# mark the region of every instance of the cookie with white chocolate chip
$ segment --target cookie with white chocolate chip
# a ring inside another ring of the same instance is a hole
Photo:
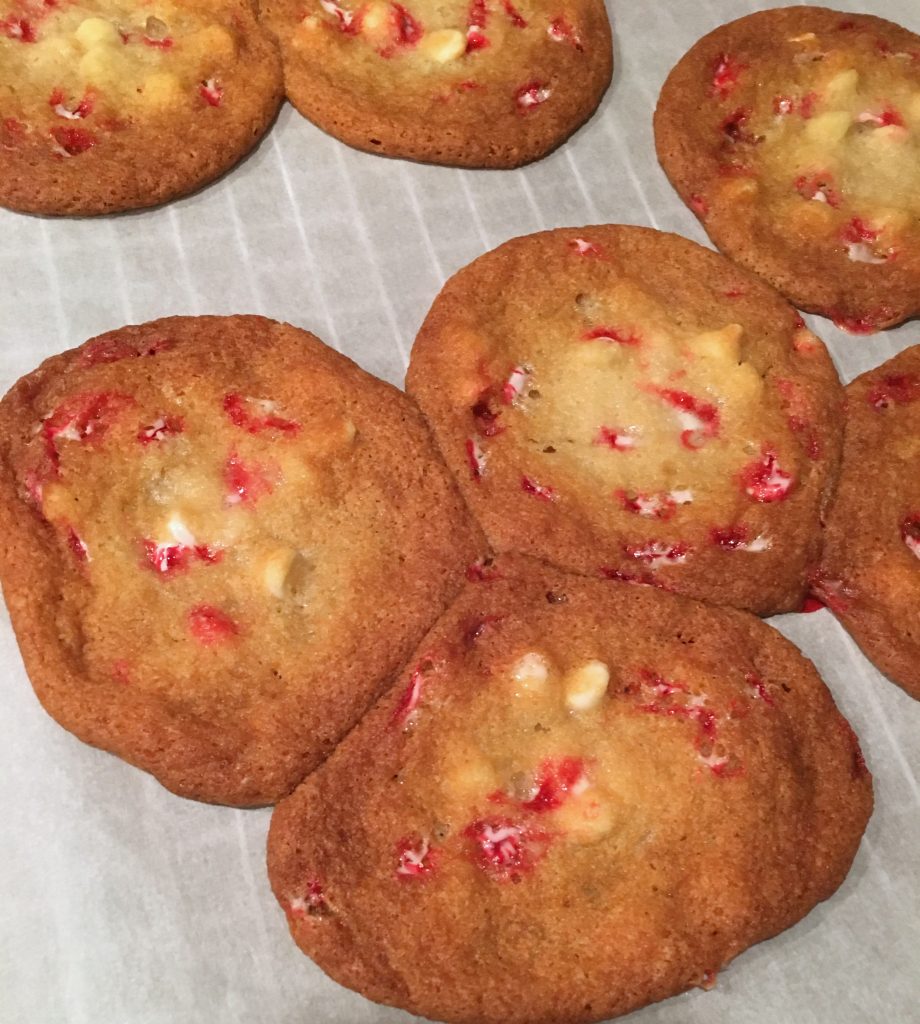
[[[851,333],[870,333],[920,313],[920,36],[879,17],[802,6],[757,12],[716,29],[696,43],[672,70],[661,92],[655,116],[656,146],[665,173],[722,251],[767,279],[798,307],[823,314]]]
[[[871,781],[854,734],[811,664],[775,630],[748,614],[646,589],[586,579],[518,558],[493,564],[490,582],[471,583],[423,641],[401,679],[326,762],[274,811],[268,845],[270,879],[296,943],[337,981],[369,997],[431,1019],[476,1024],[570,1024],[607,1019],[697,985],[711,989],[718,971],[744,949],[787,928],[836,891],[849,868],[873,805]]]
[[[837,492],[829,513],[823,562],[813,589],[846,628],[873,663],[912,696],[920,700],[920,481],[916,470],[920,456],[920,346],[914,346],[852,381],[847,388],[847,410],[842,467]]]
[[[262,16],[281,42],[287,96],[303,115],[335,137],[361,150],[440,164],[470,167],[513,167],[537,159],[556,147],[592,114],[610,81],[612,65],[611,34],[603,0],[406,0],[405,4],[383,0],[262,0]]]
[[[250,0],[219,0],[215,3],[158,0],[140,5],[120,0],[0,0],[0,204],[19,211],[46,214],[100,214],[151,206],[188,193],[222,174],[253,148],[271,124],[283,98],[281,66],[276,45],[256,19]]]
[[[383,689],[456,590],[483,545],[414,405],[399,391],[372,377],[304,331],[257,317],[169,318],[115,331],[49,360],[14,386],[0,405],[0,578],[28,673],[45,709],[75,735],[150,772],[180,795],[239,806],[277,801],[322,760]]]
[[[495,550],[523,552],[586,573],[653,585],[767,614],[799,607],[820,553],[820,518],[836,476],[842,432],[842,389],[826,349],[774,290],[716,253],[676,236],[634,227],[598,226],[550,231],[516,239],[479,258],[454,276],[438,296],[415,342],[406,383],[432,424],[443,453]]]

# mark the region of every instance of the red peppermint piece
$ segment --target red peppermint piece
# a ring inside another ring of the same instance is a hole
[[[502,0],[502,4],[506,14],[514,27],[519,28],[525,28],[527,23],[518,10],[514,6],[511,0]]]
[[[174,40],[170,37],[156,38],[146,35],[142,36],[142,42],[149,47],[166,51],[171,49],[174,45]]]
[[[720,99],[725,99],[734,91],[738,84],[739,78],[742,72],[747,69],[747,65],[741,64],[729,55],[721,54],[716,59],[713,65],[713,72],[711,86],[711,95]]]
[[[827,172],[799,176],[795,179],[794,186],[797,192],[805,199],[823,202],[835,209],[841,205],[841,198],[833,184],[832,176]]]
[[[525,114],[547,101],[551,95],[551,90],[546,84],[539,81],[532,81],[519,88],[514,95],[514,101],[519,112]]]
[[[84,366],[112,363],[127,358],[151,357],[175,347],[175,342],[169,339],[161,338],[136,345],[113,336],[104,336],[84,346],[80,354],[80,360]]]
[[[471,843],[474,862],[496,881],[519,880],[521,875],[532,870],[548,850],[552,837],[544,831],[503,818],[474,820],[462,833]]]
[[[606,446],[617,451],[627,451],[635,448],[638,443],[638,439],[635,435],[619,429],[606,426],[601,426],[592,444]]]
[[[198,561],[207,564],[215,564],[221,560],[223,553],[220,549],[204,545],[164,544],[145,538],[142,543],[146,562],[154,571],[166,578],[170,578],[187,569],[193,562]]]
[[[681,443],[687,448],[694,450],[700,448],[708,440],[719,435],[720,421],[719,413],[716,406],[705,402],[683,391],[655,387],[652,391],[676,410],[679,423],[682,428]]]
[[[911,552],[918,558],[920,558],[920,514],[915,513],[906,517],[901,524],[900,532],[902,540]]]
[[[17,40],[24,43],[33,43],[37,41],[37,32],[32,23],[26,18],[12,16],[0,21],[0,33],[13,40]]]
[[[597,340],[602,340],[628,346],[637,346],[641,344],[641,338],[639,334],[631,329],[613,326],[598,326],[584,331],[581,336],[582,340],[590,341]]]
[[[876,410],[884,410],[894,405],[901,405],[908,404],[920,398],[920,380],[916,375],[910,374],[886,375],[880,383],[875,385],[868,393],[867,400]]]
[[[45,419],[42,426],[42,435],[47,453],[55,468],[59,465],[58,443],[63,440],[71,440],[81,442],[93,442],[100,441],[125,409],[133,404],[133,400],[128,396],[112,392],[78,394],[66,400]]]
[[[549,502],[557,500],[558,496],[556,491],[552,487],[541,485],[528,476],[523,476],[521,484],[523,490],[527,493],[541,500]]]
[[[222,103],[224,92],[224,88],[216,78],[211,78],[200,83],[198,91],[200,97],[209,105],[213,107],[219,107]]]
[[[299,423],[278,415],[276,404],[270,400],[249,398],[236,393],[228,393],[223,399],[223,407],[233,424],[253,434],[269,430],[292,436],[297,434],[302,427]]]
[[[423,35],[423,30],[421,25],[409,12],[404,6],[398,3],[391,3],[396,31],[397,46],[407,47],[416,45]]]
[[[672,566],[685,563],[692,549],[686,542],[671,543],[662,541],[650,541],[639,545],[624,545],[624,551],[628,556],[644,564],[653,570],[668,566]]]
[[[227,642],[240,633],[240,629],[236,622],[221,610],[213,606],[203,604],[195,607],[190,610],[187,617],[187,625],[193,637],[204,646],[213,646]]]
[[[68,547],[77,561],[84,564],[90,562],[90,557],[88,548],[86,544],[79,536],[73,526],[67,525],[65,534]]]
[[[763,504],[785,499],[794,486],[794,477],[779,466],[776,454],[768,448],[764,448],[761,457],[757,460],[748,464],[741,472],[740,478],[743,490],[754,500]]]
[[[844,228],[841,233],[841,236],[844,241],[856,243],[859,242],[873,242],[877,240],[880,234],[879,230],[873,228],[865,222],[860,217],[854,217]]]
[[[82,99],[75,105],[66,103],[67,98],[63,89],[57,88],[52,91],[49,100],[49,104],[57,115],[63,118],[71,120],[83,119],[91,114],[95,105],[95,95],[92,90],[87,90]]]
[[[851,334],[862,335],[872,334],[880,330],[882,325],[894,318],[893,310],[888,307],[880,307],[876,309],[857,316],[851,316],[843,314],[832,315],[832,320],[837,327]]]
[[[473,479],[478,482],[481,480],[485,466],[485,455],[478,441],[474,438],[468,438],[465,443],[465,448],[467,459]]]
[[[637,492],[629,492],[621,489],[614,492],[614,496],[625,510],[646,518],[655,518],[661,520],[667,520],[673,517],[679,505],[689,503],[689,496],[684,500],[684,492],[661,492],[653,494],[645,494]]]
[[[523,809],[537,813],[543,813],[557,809],[572,795],[576,795],[587,783],[584,763],[581,759],[567,756],[562,758],[544,760],[535,780],[536,791],[530,799],[522,804]]]
[[[504,404],[509,405],[514,404],[516,400],[522,397],[525,388],[530,378],[531,374],[530,370],[526,367],[520,366],[516,366],[511,371],[507,379],[502,387],[502,400]]]
[[[547,34],[552,41],[561,43],[568,42],[578,51],[582,53],[583,47],[581,40],[570,23],[564,17],[560,16],[553,19],[550,23],[547,29]]]
[[[349,35],[357,35],[360,31],[363,18],[363,9],[355,12],[346,9],[331,0],[319,0],[321,7],[328,13],[335,17],[340,31]]]
[[[141,427],[137,434],[138,441],[145,446],[152,443],[158,443],[183,432],[184,422],[181,417],[160,416],[149,425]]]
[[[93,134],[81,128],[60,126],[55,126],[49,131],[57,146],[58,155],[70,157],[81,155],[96,146],[98,140]]]
[[[720,128],[724,135],[733,143],[751,144],[757,141],[757,137],[750,132],[746,128],[751,112],[750,108],[739,108],[725,118],[721,123]]]
[[[406,726],[413,720],[421,698],[423,684],[427,674],[434,670],[435,664],[430,657],[426,657],[413,669],[408,685],[393,713],[391,724]]]
[[[601,247],[583,238],[580,237],[567,240],[569,248],[579,255],[589,257],[600,257],[603,253]]]
[[[423,879],[431,876],[435,868],[437,857],[437,850],[431,846],[430,842],[427,838],[411,837],[405,837],[396,844],[396,852],[397,864],[395,872],[399,880]]]
[[[273,491],[273,486],[263,467],[257,464],[246,465],[234,451],[229,457],[225,466],[225,482],[227,489],[226,502],[230,505],[243,504],[251,506]]]
[[[485,437],[493,437],[501,433],[504,428],[500,422],[500,411],[497,407],[498,403],[493,388],[487,388],[472,407],[471,412],[476,424],[479,434]]]
[[[295,918],[303,918],[307,916],[324,916],[331,911],[326,897],[324,888],[318,879],[309,879],[305,895],[296,897],[287,904],[285,909],[289,916]]]
[[[818,598],[812,595],[808,595],[805,599],[800,612],[807,613],[812,613],[825,608],[824,603]]]
[[[494,565],[494,560],[490,557],[486,556],[478,560],[467,567],[466,574],[467,580],[471,582],[491,582],[504,578]]]
[[[705,216],[711,211],[708,203],[704,196],[699,193],[694,193],[690,195],[690,205],[692,210],[699,216]]]
[[[748,672],[745,676],[745,680],[755,699],[759,700],[769,707],[775,707],[775,701],[764,681],[760,676],[753,672]]]

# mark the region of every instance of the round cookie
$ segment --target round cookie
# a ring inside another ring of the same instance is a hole
[[[50,360],[17,383],[0,404],[0,579],[28,673],[45,710],[75,735],[148,771],[179,795],[243,806],[275,802],[321,762],[388,683],[459,586],[466,567],[484,547],[415,407],[402,393],[365,373],[304,331],[257,317],[176,317],[111,332]]]
[[[841,885],[872,807],[871,782],[854,734],[811,664],[775,630],[742,611],[715,608],[655,591],[574,576],[520,559],[492,565],[488,581],[470,584],[426,638],[400,680],[322,767],[274,810],[268,845],[269,876],[297,944],[336,980],[372,998],[432,1019],[479,1024],[569,1024],[606,1019],[697,985],[712,988],[718,971],[742,950],[787,928]]]
[[[913,346],[879,367],[856,378],[847,386],[847,411],[843,457],[837,493],[829,511],[822,567],[812,587],[854,638],[869,659],[911,695],[920,700],[920,484],[916,471],[920,454],[920,346]]]
[[[671,72],[663,88],[654,118],[657,153],[667,176],[721,250],[770,281],[797,306],[833,318],[840,327],[853,333],[869,333],[920,313],[920,37],[881,18],[804,6],[756,12],[717,29],[697,42]]]
[[[100,214],[151,206],[193,191],[230,168],[252,149],[270,125],[284,96],[278,48],[258,23],[250,0],[219,0],[211,3],[159,0],[139,5],[119,0],[0,0],[0,204],[19,211],[47,214]]]
[[[768,614],[799,607],[820,554],[820,518],[836,476],[842,429],[842,389],[825,347],[771,288],[720,256],[684,239],[643,228],[599,226],[551,231],[512,240],[459,271],[439,294],[415,342],[407,378],[469,503],[496,550],[532,554],[566,568],[680,591],[694,597]]]
[[[611,33],[603,0],[448,0],[410,0],[406,4],[381,0],[342,0],[262,0],[262,16],[280,40],[287,95],[301,113],[325,131],[361,150],[434,163],[470,167],[514,167],[542,157],[562,142],[593,113],[609,83],[612,69]]]

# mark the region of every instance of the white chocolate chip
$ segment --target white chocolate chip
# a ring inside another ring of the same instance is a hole
[[[76,39],[86,48],[119,43],[121,39],[115,25],[107,19],[96,17],[92,17],[84,20],[80,23],[75,32]]]
[[[173,540],[175,540],[178,544],[189,547],[193,547],[198,543],[191,531],[179,516],[174,513],[170,517],[167,523],[167,531]]]
[[[301,553],[290,548],[279,548],[270,554],[262,564],[262,582],[271,595],[280,600],[293,600],[297,603],[304,603],[305,595],[304,591],[309,578],[310,566],[308,561]]]
[[[544,686],[548,678],[549,670],[548,662],[540,653],[530,652],[521,657],[512,668],[511,674],[514,681],[526,690],[539,690]]]
[[[461,57],[466,50],[467,41],[465,35],[457,29],[441,29],[426,34],[418,45],[419,51],[425,56],[438,63],[446,63]]]
[[[835,146],[841,142],[846,135],[852,123],[852,116],[846,111],[833,111],[814,117],[807,122],[805,128],[805,133],[808,138],[813,141],[829,147]]]
[[[591,660],[567,673],[564,680],[566,706],[572,711],[578,712],[591,710],[599,704],[606,693],[610,677],[609,669],[606,664],[598,660]]]

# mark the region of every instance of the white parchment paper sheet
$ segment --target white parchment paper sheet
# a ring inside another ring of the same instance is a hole
[[[36,219],[0,211],[0,388],[5,389],[44,358],[110,328],[170,314],[258,312],[307,327],[378,375],[400,384],[414,335],[444,278],[485,250],[513,236],[552,226],[621,222],[651,225],[705,241],[702,231],[674,194],[654,158],[650,115],[666,72],[698,37],[718,24],[767,5],[734,0],[608,0],[616,39],[615,80],[597,115],[563,149],[538,164],[515,172],[464,172],[392,161],[351,151],[285,108],[273,132],[245,164],[199,195],[152,212],[86,221]],[[352,1024],[411,1020],[337,987],[295,949],[264,877],[264,843],[269,814],[208,807],[177,799],[141,772],[78,742],[43,714],[29,687],[4,608],[0,618],[0,1015],[1,1024]],[[877,808],[852,871],[841,890],[793,930],[738,957],[712,993],[693,992],[634,1014],[634,1024],[918,1024],[920,1005],[920,705],[876,673],[826,611],[774,620],[816,663],[861,737],[876,783]],[[847,337],[819,318],[810,318],[846,380],[920,339],[916,323],[872,338]],[[837,8],[878,13],[920,32],[919,0],[837,0]]]

